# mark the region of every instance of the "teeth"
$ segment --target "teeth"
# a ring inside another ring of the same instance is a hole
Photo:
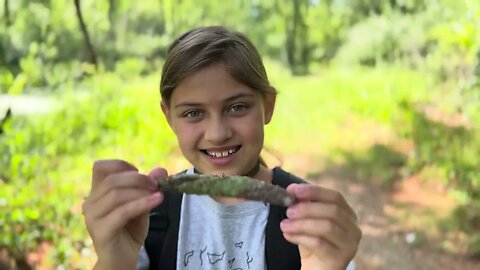
[[[235,152],[234,148],[229,150],[221,152],[213,152],[207,151],[207,153],[211,156],[218,157],[216,158],[221,157],[225,157]]]

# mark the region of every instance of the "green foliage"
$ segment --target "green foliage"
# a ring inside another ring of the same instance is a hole
[[[126,85],[118,76],[106,73],[97,75],[79,84],[73,89],[73,83],[63,85],[63,94],[56,97],[62,105],[47,115],[24,118],[16,115],[8,122],[0,139],[0,149],[2,153],[0,161],[1,173],[0,180],[0,224],[2,231],[0,246],[6,247],[18,261],[22,261],[27,252],[36,250],[38,244],[44,241],[52,242],[55,247],[53,257],[54,264],[64,265],[68,268],[77,265],[82,249],[91,249],[79,210],[80,199],[88,192],[90,166],[94,159],[102,155],[117,155],[119,151],[124,153],[126,159],[131,152],[133,161],[140,159],[151,164],[161,161],[173,146],[173,139],[165,132],[167,124],[159,120],[160,112],[157,105],[159,96],[152,86],[132,81]]]
[[[480,149],[480,136],[476,130],[462,126],[452,126],[452,123],[443,123],[438,120],[431,120],[425,113],[419,112],[414,112],[411,135],[416,147],[412,165],[413,169],[427,165],[434,165],[444,169],[446,173],[448,183],[455,186],[468,194],[468,200],[463,200],[466,202],[473,200],[480,200],[480,172],[477,171],[480,164],[480,158],[477,153]]]
[[[427,99],[427,84],[425,74],[414,72],[408,69],[393,66],[372,69],[361,67],[352,68],[338,67],[320,69],[318,73],[303,77],[292,77],[288,74],[288,70],[280,69],[269,62],[268,67],[270,71],[272,83],[280,93],[277,102],[277,106],[273,122],[267,126],[267,134],[272,134],[271,139],[266,141],[275,149],[281,149],[285,151],[312,152],[329,152],[340,146],[342,150],[353,150],[366,143],[371,143],[367,140],[372,133],[363,131],[372,123],[377,129],[395,128],[400,120],[405,118],[402,108],[398,104],[405,100],[412,100],[423,101]],[[306,139],[315,141],[316,148],[304,143]],[[299,119],[308,129],[299,127]],[[284,132],[286,126],[290,132]]]
[[[426,29],[432,18],[422,14],[412,15],[404,15],[396,13],[395,14],[375,16],[370,17],[354,25],[347,34],[346,41],[340,49],[337,60],[344,63],[358,63],[368,65],[372,65],[386,61],[393,62],[403,60],[415,65],[420,59],[421,55],[427,46]]]
[[[376,182],[391,187],[396,180],[400,177],[400,170],[406,163],[407,159],[405,155],[394,150],[389,146],[380,144],[376,144],[366,150],[356,152],[340,151],[339,155],[341,156],[344,169],[349,171],[357,180],[362,180],[369,179],[369,181]]]
[[[146,167],[173,161],[176,143],[159,110],[158,83],[162,58],[173,38],[186,30],[203,25],[220,24],[247,33],[266,60],[272,83],[280,92],[274,120],[267,128],[267,146],[290,153],[306,153],[339,156],[359,178],[374,178],[389,184],[399,177],[399,172],[419,173],[447,184],[461,204],[452,216],[457,225],[448,229],[459,229],[472,234],[471,253],[478,254],[480,183],[480,131],[480,3],[476,1],[439,0],[427,1],[381,1],[367,0],[335,1],[275,0],[226,2],[183,0],[110,1],[81,0],[81,7],[100,65],[98,70],[85,62],[87,53],[72,0],[10,1],[9,20],[0,20],[0,93],[15,95],[43,92],[50,95],[55,105],[48,115],[15,116],[2,127],[0,138],[0,225],[0,246],[6,246],[20,261],[43,240],[56,246],[51,256],[52,264],[70,268],[79,267],[82,256],[91,248],[79,212],[79,204],[89,188],[89,172],[92,160],[103,157],[121,157]],[[394,137],[398,135],[414,143],[414,154],[407,156],[392,150],[388,143],[372,141],[372,132]],[[0,14],[5,15],[4,5],[0,5]],[[305,141],[315,142],[315,146],[305,145]],[[268,59],[280,60],[286,67]],[[299,77],[290,74],[311,74]]]
[[[408,157],[407,168],[410,173],[418,173],[428,178],[435,177],[437,181],[441,181],[450,188],[451,196],[461,202],[453,213],[450,228],[460,230],[475,237],[480,234],[480,190],[480,173],[478,169],[480,165],[480,134],[479,130],[480,112],[477,107],[476,115],[472,115],[469,122],[465,122],[459,113],[451,115],[444,111],[423,106],[419,108],[410,108],[411,118],[409,132],[405,134],[407,138],[411,138],[415,146],[413,155]],[[478,242],[471,240],[469,251],[472,255],[478,255]]]
[[[341,48],[336,60],[342,63],[356,63],[381,66],[386,62],[401,63],[426,71],[429,87],[436,87],[423,99],[413,99],[406,97],[396,105],[404,108],[393,121],[396,125],[396,132],[414,143],[414,153],[408,157],[403,172],[418,173],[426,177],[433,177],[450,187],[452,196],[458,199],[461,203],[452,215],[454,227],[472,235],[479,235],[480,175],[478,171],[480,164],[480,105],[480,34],[480,3],[469,1],[433,1],[427,6],[407,15],[400,10],[378,13],[356,23],[348,32],[346,41]],[[478,241],[471,241],[470,246],[470,254],[478,254]],[[362,164],[364,168],[374,171],[375,166],[369,166]]]
[[[0,94],[5,93],[7,93],[9,88],[11,87],[14,82],[14,78],[12,74],[8,69],[4,68],[0,68]]]
[[[480,232],[480,173],[478,169],[480,165],[480,82],[480,38],[478,34],[480,30],[480,4],[471,2],[450,2],[446,1],[451,9],[443,10],[445,21],[439,23],[430,30],[430,39],[435,41],[432,51],[425,59],[425,64],[431,72],[435,85],[442,85],[441,90],[432,94],[428,105],[411,105],[409,109],[411,114],[411,129],[407,136],[411,137],[415,145],[415,155],[411,156],[409,163],[410,170],[416,171],[428,168],[437,170],[446,184],[451,187],[452,193],[461,203],[453,214],[456,228],[476,237]],[[478,255],[478,241],[473,239],[470,243],[470,254]],[[467,10],[465,16],[459,16],[463,11]]]

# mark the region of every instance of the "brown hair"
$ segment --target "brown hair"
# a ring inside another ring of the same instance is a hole
[[[170,46],[168,50],[162,72],[160,87],[160,91],[162,99],[169,107],[172,93],[182,80],[199,70],[213,64],[223,64],[231,76],[241,83],[246,85],[264,96],[268,93],[276,93],[276,90],[270,84],[261,58],[255,47],[247,37],[241,33],[229,30],[220,26],[208,26],[194,29],[183,34],[174,41]]]

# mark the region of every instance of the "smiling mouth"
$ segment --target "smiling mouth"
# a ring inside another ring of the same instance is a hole
[[[234,147],[222,149],[223,150],[217,150],[205,149],[200,151],[204,153],[204,154],[210,157],[216,158],[220,158],[227,157],[236,153],[241,147],[242,146],[234,146]]]

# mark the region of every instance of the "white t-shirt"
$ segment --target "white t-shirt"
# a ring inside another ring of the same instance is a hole
[[[238,269],[266,269],[265,256],[265,230],[269,209],[269,205],[262,202],[249,201],[233,205],[220,204],[208,196],[190,195],[185,194],[183,197],[179,230],[177,261],[177,269]]]

